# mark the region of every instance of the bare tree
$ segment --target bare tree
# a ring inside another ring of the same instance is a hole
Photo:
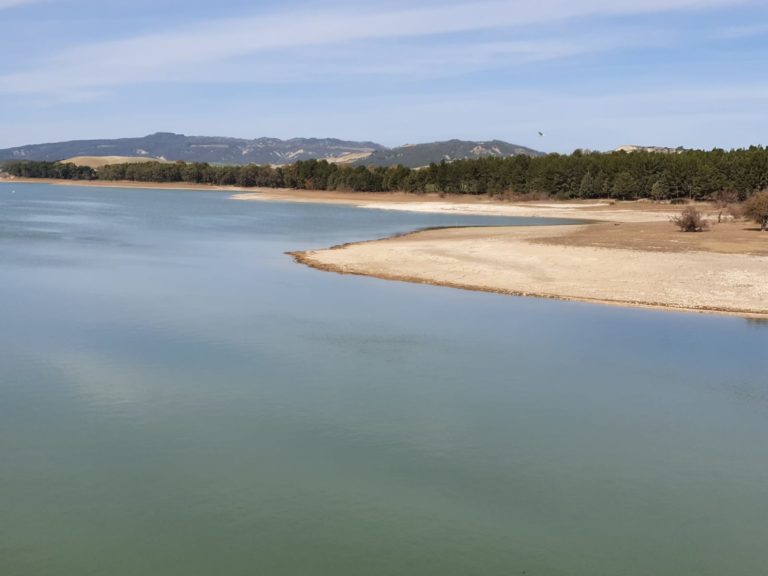
[[[739,199],[738,191],[731,187],[727,187],[718,191],[712,196],[716,207],[718,210],[718,223],[722,222],[723,213],[730,213],[733,205],[737,203]]]

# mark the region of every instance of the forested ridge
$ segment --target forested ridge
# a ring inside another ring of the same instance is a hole
[[[178,182],[217,185],[371,192],[404,191],[417,193],[482,194],[505,196],[546,195],[559,198],[673,199],[686,198],[697,200],[707,199],[722,190],[731,190],[743,200],[760,189],[768,188],[768,148],[754,146],[747,149],[700,151],[685,151],[669,154],[642,152],[585,153],[577,151],[569,155],[552,154],[540,157],[485,158],[432,164],[425,168],[344,166],[316,160],[300,161],[290,165],[276,167],[265,165],[220,166],[203,163],[168,163],[118,164],[95,169],[54,162],[11,161],[4,163],[4,171],[17,177],[170,183]]]

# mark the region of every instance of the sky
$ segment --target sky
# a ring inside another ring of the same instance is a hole
[[[768,0],[400,0],[369,2],[342,0],[0,0],[0,148],[63,140],[141,136],[160,131],[197,135],[247,137],[328,137],[374,141],[390,146],[455,138],[475,140],[500,139],[550,152],[570,152],[576,149],[607,150],[626,144],[734,148],[768,144]]]

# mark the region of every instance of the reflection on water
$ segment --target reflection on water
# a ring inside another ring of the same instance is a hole
[[[360,210],[335,206],[233,202],[220,193],[75,188],[17,184],[15,196],[0,184],[0,502],[0,575],[176,574],[491,575],[756,575],[768,564],[768,503],[767,332],[762,321],[517,298],[323,273],[294,264],[284,252],[377,237],[422,227],[516,221]]]

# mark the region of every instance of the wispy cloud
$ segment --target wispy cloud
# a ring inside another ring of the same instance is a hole
[[[33,4],[40,3],[46,0],[0,0],[0,10],[28,4]]]
[[[368,130],[385,135],[389,142],[420,141],[453,137],[459,132],[472,139],[487,139],[491,136],[568,152],[576,148],[606,149],[630,143],[696,147],[729,147],[760,143],[759,139],[743,141],[744,134],[759,133],[768,129],[768,117],[763,113],[768,95],[768,83],[723,86],[711,83],[702,83],[694,86],[666,89],[655,87],[644,90],[630,91],[623,87],[596,94],[541,90],[506,90],[410,97],[407,106],[399,107],[384,102],[371,101],[368,107],[344,114],[347,124],[368,126]],[[384,117],[370,120],[369,108],[383,111]],[[277,130],[288,118],[277,118],[271,128]],[[306,115],[301,118],[301,123],[323,122]],[[405,115],[412,119],[406,127],[396,120]],[[538,139],[537,130],[546,131],[546,139]]]
[[[391,10],[302,12],[290,11],[278,14],[206,22],[185,28],[121,40],[82,45],[54,56],[28,71],[0,76],[0,93],[47,93],[89,91],[111,86],[156,82],[183,81],[215,65],[260,54],[278,57],[281,52],[366,42],[413,39],[479,31],[510,30],[592,16],[616,16],[727,7],[750,2],[746,0],[605,0],[538,0],[534,2],[517,0],[491,1]],[[545,39],[539,41],[474,44],[468,43],[461,61],[481,64],[496,58],[557,58],[595,49],[560,43]],[[430,54],[423,52],[413,60],[430,62]],[[0,6],[15,4],[29,0],[0,0]],[[300,55],[292,64],[299,67],[302,60]]]
[[[147,134],[161,129],[187,133],[253,137],[268,135],[286,138],[296,136],[331,136],[357,140],[372,139],[388,145],[456,138],[483,140],[498,138],[551,151],[570,152],[576,148],[611,149],[626,143],[695,147],[739,147],[767,142],[768,120],[764,105],[768,98],[768,84],[745,81],[731,84],[702,80],[696,83],[674,86],[654,84],[642,89],[620,83],[591,91],[586,86],[550,89],[532,85],[529,89],[493,89],[478,87],[407,94],[407,99],[376,91],[362,91],[348,98],[341,93],[319,103],[309,95],[278,92],[213,106],[201,113],[197,103],[158,100],[149,108],[140,105],[108,116],[107,107],[87,108],[86,117],[57,113],[46,116],[44,124],[11,117],[3,120],[3,135],[10,146],[34,142]],[[537,130],[544,130],[546,138],[539,138]]]
[[[766,35],[768,34],[768,24],[761,24],[741,26],[736,26],[724,28],[717,32],[716,36],[723,39],[735,39]]]
[[[353,4],[351,0],[256,2],[229,1],[190,1],[179,20],[179,1],[123,0],[49,0],[32,7],[30,0],[0,0],[2,11],[0,44],[8,55],[0,71],[0,107],[5,112],[1,137],[3,146],[86,137],[116,137],[160,130],[245,136],[273,135],[282,137],[320,135],[379,140],[387,144],[450,138],[487,139],[495,137],[565,152],[577,147],[607,149],[627,142],[695,146],[738,146],[762,142],[768,131],[768,88],[754,75],[768,39],[766,0],[396,0]],[[130,18],[122,13],[130,5]]]

